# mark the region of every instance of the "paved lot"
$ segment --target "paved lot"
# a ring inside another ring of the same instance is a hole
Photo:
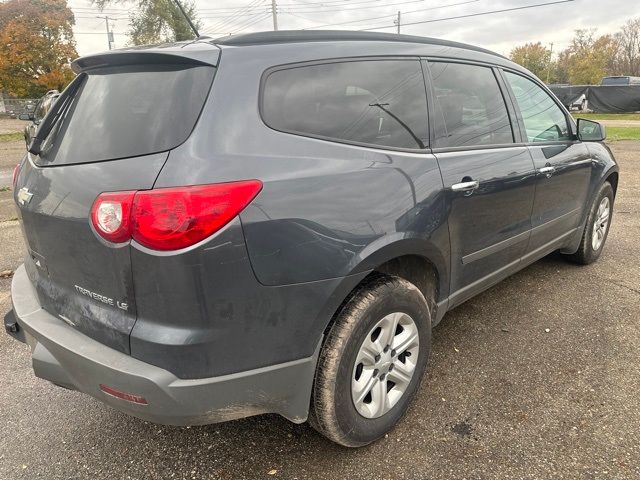
[[[84,395],[55,387],[32,376],[28,348],[0,334],[0,479],[226,478],[415,479],[552,479],[640,479],[640,144],[620,141],[613,146],[623,169],[612,230],[602,259],[595,265],[580,268],[552,255],[449,313],[435,331],[429,374],[409,415],[387,438],[360,450],[348,450],[332,445],[305,425],[297,426],[273,415],[205,427],[179,428],[157,426],[120,414]],[[0,221],[0,269],[17,267],[20,257],[19,228],[4,209]],[[0,279],[0,315],[9,309],[9,279]]]

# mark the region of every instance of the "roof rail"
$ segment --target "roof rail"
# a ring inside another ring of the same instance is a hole
[[[371,41],[415,43],[437,45],[472,50],[505,58],[501,55],[480,47],[452,41],[418,36],[377,32],[370,32],[339,30],[279,30],[242,34],[220,37],[211,42],[218,45],[239,46],[286,43],[322,42],[339,41]]]

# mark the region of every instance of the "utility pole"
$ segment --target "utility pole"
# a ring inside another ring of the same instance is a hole
[[[552,62],[553,50],[554,44],[555,43],[551,42],[550,47],[550,55],[548,65],[546,82],[549,85]]]
[[[397,19],[394,20],[394,24],[398,25],[397,26],[397,34],[400,34],[401,22],[401,13],[399,10],[397,13]]]
[[[277,9],[276,0],[271,0],[271,7],[273,23],[273,30],[276,31],[278,30],[277,11]]]
[[[115,20],[115,19],[105,15],[106,16],[95,16],[98,18],[104,18],[106,23],[106,28],[108,43],[108,47],[110,51],[112,48],[112,44],[114,43],[114,39],[113,32],[110,30],[109,25],[109,20]]]

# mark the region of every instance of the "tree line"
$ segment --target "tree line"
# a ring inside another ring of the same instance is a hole
[[[617,33],[598,36],[596,29],[577,29],[569,46],[553,58],[550,46],[545,46],[540,42],[521,45],[512,50],[510,56],[512,60],[530,70],[540,78],[552,84],[593,85],[598,85],[605,76],[640,76],[640,18],[627,21]]]

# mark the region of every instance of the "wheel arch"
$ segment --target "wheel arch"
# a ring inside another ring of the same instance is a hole
[[[619,178],[619,174],[618,170],[614,169],[611,169],[605,174],[604,178],[604,182],[609,182],[612,186],[614,193],[614,197],[616,196],[617,192]]]
[[[335,290],[330,303],[324,310],[327,320],[323,333],[326,335],[344,305],[355,295],[369,284],[373,280],[382,275],[398,276],[414,284],[423,294],[430,305],[432,324],[438,323],[444,313],[449,292],[449,250],[443,252],[430,242],[423,239],[411,238],[390,243],[372,252],[352,268],[352,273],[346,277]]]

